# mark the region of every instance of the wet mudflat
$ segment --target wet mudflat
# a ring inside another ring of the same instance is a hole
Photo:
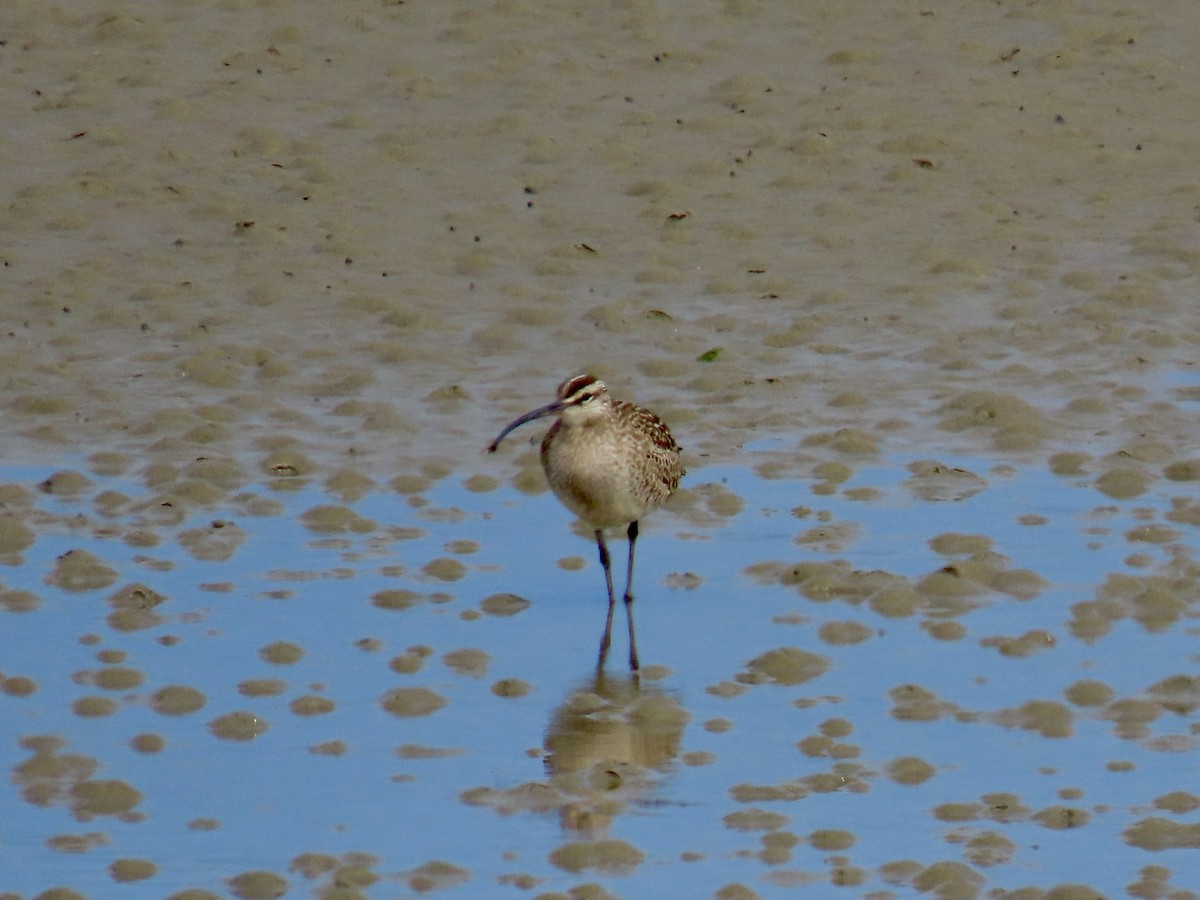
[[[0,35],[0,164],[0,769],[0,897],[530,896],[780,897],[802,886],[846,896],[1191,897],[1200,881],[1195,753],[1200,294],[1196,237],[1200,20],[1189,1],[977,4],[702,2],[286,3],[11,2]],[[620,613],[607,675],[593,670],[605,609],[594,547],[547,492],[527,434],[488,458],[483,447],[511,417],[550,400],[556,382],[585,370],[664,417],[684,448],[684,490],[643,524],[638,573],[639,680],[624,672]]]
[[[785,896],[798,885],[844,885],[849,894],[975,896],[997,888],[1072,897],[1122,896],[1130,885],[1155,883],[1185,896],[1195,874],[1194,714],[1200,703],[1189,602],[1197,593],[1193,524],[1166,490],[1118,501],[1081,479],[973,458],[888,460],[863,467],[834,488],[813,478],[764,478],[745,468],[709,468],[646,530],[636,617],[645,671],[635,680],[622,668],[620,628],[606,673],[594,670],[605,602],[594,549],[548,493],[476,489],[450,478],[406,498],[387,492],[342,505],[317,486],[265,482],[211,516],[154,529],[158,543],[139,547],[143,517],[115,514],[100,529],[86,513],[102,490],[68,499],[36,494],[26,517],[44,522],[38,540],[4,580],[4,768],[11,774],[3,888],[26,897],[58,885],[84,896],[183,896],[302,896],[340,890],[364,896]],[[336,506],[351,527],[314,524]],[[216,543],[237,528],[237,545]]]

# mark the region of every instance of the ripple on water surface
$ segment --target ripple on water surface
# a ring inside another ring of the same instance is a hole
[[[243,491],[236,501],[152,526],[160,539],[151,558],[140,541],[114,540],[147,527],[136,484],[100,473],[70,492],[6,493],[29,500],[0,602],[0,703],[18,727],[4,753],[15,802],[63,814],[20,826],[44,856],[5,860],[19,891],[116,881],[164,895],[190,888],[268,897],[298,886],[401,881],[412,891],[474,897],[484,884],[561,893],[570,889],[657,894],[682,884],[695,896],[778,896],[807,884],[973,897],[991,887],[1113,892],[1138,879],[1166,890],[1180,880],[1166,851],[1197,848],[1196,799],[1175,760],[1194,744],[1200,682],[1191,671],[1190,611],[1197,580],[1189,499],[1154,485],[1126,500],[1092,478],[958,460],[879,461],[764,479],[744,470],[699,470],[674,507],[646,523],[635,612],[645,669],[637,680],[618,667],[592,672],[606,609],[593,555],[550,495],[423,477],[403,501],[353,479],[337,487],[299,486],[262,507]],[[1080,831],[1105,852],[1106,873],[1081,869],[1064,840]],[[425,825],[394,842],[397,810],[420,808]],[[130,499],[103,507],[103,527],[83,527],[93,500],[108,491]],[[356,493],[349,506],[326,505],[321,492]]]

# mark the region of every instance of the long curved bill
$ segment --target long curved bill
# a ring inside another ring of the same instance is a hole
[[[488,447],[487,450],[490,454],[495,452],[503,439],[514,430],[524,424],[542,417],[560,412],[566,406],[560,400],[542,407],[528,412],[517,418],[504,428]]]

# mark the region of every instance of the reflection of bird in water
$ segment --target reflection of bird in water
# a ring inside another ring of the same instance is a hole
[[[593,844],[590,839],[603,835],[612,821],[632,803],[645,802],[678,756],[689,714],[671,695],[653,687],[643,687],[637,674],[610,678],[601,670],[575,688],[553,714],[544,739],[546,780],[525,783],[506,788],[478,787],[462,792],[463,803],[490,808],[505,816],[520,812],[557,813],[565,830],[585,833],[590,840],[579,842],[602,852],[605,844],[622,842],[600,841]],[[618,871],[627,865],[630,859],[618,850],[617,857],[605,863]]]
[[[577,688],[557,710],[547,729],[544,745],[547,752],[545,763],[551,783],[561,797],[559,808],[564,828],[599,833],[631,802],[647,795],[654,788],[656,777],[667,770],[679,753],[683,732],[690,715],[673,697],[659,690],[642,687],[636,676],[613,679],[601,672]]]
[[[540,459],[549,484],[559,501],[593,528],[606,581],[609,604],[605,630],[601,643],[598,666],[603,667],[609,647],[615,599],[609,554],[602,529],[626,526],[629,545],[624,602],[626,607],[630,647],[630,670],[639,669],[632,612],[632,586],[635,545],[639,519],[671,497],[685,472],[680,461],[680,450],[665,423],[648,410],[628,402],[611,398],[604,383],[592,375],[580,374],[561,382],[554,402],[524,414],[505,427],[487,449],[493,453],[507,434],[523,424],[549,415],[558,417],[541,442]]]

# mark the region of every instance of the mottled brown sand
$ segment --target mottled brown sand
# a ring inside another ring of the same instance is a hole
[[[1183,626],[1198,575],[1180,531],[1200,523],[1197,411],[1200,107],[1200,19],[1190,2],[768,2],[313,0],[195,3],[8,0],[0,33],[2,214],[0,218],[0,445],[9,468],[0,484],[0,563],[16,567],[42,534],[77,533],[149,550],[171,535],[192,559],[221,564],[242,550],[257,517],[281,516],[285,493],[318,483],[327,496],[300,516],[322,549],[403,542],[464,512],[425,508],[430,487],[452,478],[471,492],[545,489],[533,453],[482,454],[488,440],[515,414],[547,401],[560,378],[589,369],[669,421],[692,473],[674,509],[695,530],[741,514],[743,497],[703,476],[709,464],[751,465],[760,478],[805,477],[815,509],[790,502],[798,563],[748,556],[733,568],[751,584],[792,587],[799,603],[845,603],[811,635],[781,637],[697,689],[719,699],[821,683],[836,652],[877,639],[853,606],[893,621],[919,616],[933,648],[972,639],[1004,661],[1035,659],[1065,638],[1035,625],[973,635],[960,620],[983,602],[1034,600],[1048,585],[1042,574],[1011,565],[987,534],[942,533],[929,546],[946,564],[916,578],[828,559],[861,538],[860,523],[829,520],[820,498],[877,499],[875,486],[842,487],[863,464],[909,459],[904,488],[918,504],[968,499],[1023,466],[1046,469],[1117,502],[1176,488],[1168,518],[1127,529],[1130,567],[1151,565],[1161,547],[1174,561],[1144,575],[1116,572],[1073,605],[1064,627],[1076,641],[1097,641],[1126,618],[1152,633]],[[870,874],[851,860],[857,834],[758,804],[931,780],[935,767],[901,748],[883,755],[852,719],[831,714],[789,740],[818,770],[797,778],[741,780],[727,794],[743,807],[720,821],[764,863],[778,868],[800,844],[820,850],[826,871],[772,868],[766,885],[861,884],[874,877],[938,896],[979,896],[986,870],[1024,850],[991,825],[1029,820],[1055,832],[1095,821],[1069,787],[1052,804],[984,790],[931,808],[965,862],[897,860]],[[655,687],[653,665],[637,694],[599,680],[569,693],[546,730],[546,780],[499,788],[461,785],[463,805],[558,815],[567,838],[547,858],[555,871],[596,880],[648,867],[644,850],[604,830],[651,795],[668,764],[709,765],[717,755],[681,745],[689,712]],[[247,708],[283,693],[319,652],[279,638],[234,677],[235,709],[188,685],[150,677],[109,647],[76,683],[120,696],[138,691],[166,723],[202,717],[207,737],[242,748],[283,731],[288,717],[321,723],[363,698],[326,696],[316,680],[269,717]],[[1155,717],[1195,712],[1196,680],[1180,674],[1124,697],[1103,681],[1079,678],[1060,700],[1019,694],[1001,709],[980,713],[915,683],[894,686],[884,702],[896,723],[982,722],[1058,741],[1096,710],[1124,740],[1144,740]],[[402,682],[372,702],[399,729],[453,707],[442,691],[402,680],[438,665],[511,708],[548,687],[510,676],[468,635],[454,648],[395,638],[379,662]],[[98,758],[51,735],[28,735],[12,779],[27,805],[65,805],[76,819],[142,820],[140,790],[98,774]],[[519,614],[533,604],[500,579],[481,597],[447,593],[472,572],[478,541],[454,538],[428,558],[381,564],[425,585],[364,591],[360,603],[396,613],[462,598],[461,623]],[[42,583],[83,603],[98,596],[118,637],[162,625],[161,560],[143,559],[145,585],[81,548],[58,556]],[[1126,844],[1147,850],[1195,849],[1200,826],[1174,820],[1198,802],[1181,788],[1122,834]],[[302,852],[288,874],[368,887],[375,857]],[[420,893],[471,882],[470,859],[431,860],[396,877]],[[354,575],[351,557],[323,574],[264,561],[275,587],[259,599],[288,600],[306,579]],[[257,868],[222,878],[236,897],[279,896],[289,879]],[[406,763],[457,757],[461,748],[401,737],[394,755]],[[123,855],[107,868],[117,883],[152,878],[164,863]],[[376,522],[351,507],[382,491],[409,517]],[[82,854],[110,840],[95,830],[52,838],[51,851]],[[76,699],[72,714],[100,722],[122,708],[109,696]],[[1166,895],[1172,870],[1145,866],[1130,893]],[[37,611],[39,595],[0,586],[0,613]],[[747,732],[734,705],[698,727],[712,734]],[[34,677],[0,672],[6,699],[37,694]],[[673,572],[667,587],[689,589],[728,573]],[[128,744],[148,756],[171,746],[161,734],[140,732]],[[217,568],[198,590],[219,600],[237,592]],[[321,735],[305,753],[339,758],[351,744]],[[831,702],[814,694],[780,702],[789,711]],[[734,882],[712,894],[729,900],[759,895]],[[507,882],[531,891],[545,874],[512,873]],[[191,831],[219,831],[220,820],[197,812]],[[981,459],[977,472],[955,466],[956,455]],[[1054,896],[1095,896],[1063,884]],[[563,555],[565,571],[594,564]],[[705,858],[682,844],[681,862]],[[374,634],[355,647],[389,646]]]
[[[1194,52],[1200,26],[1187,2],[1003,4],[656,3],[279,3],[162,4],[9,3],[1,51],[6,215],[0,219],[6,455],[12,462],[103,451],[109,465],[172,481],[200,455],[222,464],[191,481],[223,490],[280,470],[369,478],[484,470],[479,450],[508,417],[548,398],[559,377],[589,368],[668,418],[693,459],[735,460],[744,442],[784,435],[791,464],[933,444],[1037,456],[1082,447],[1084,472],[1102,475],[1105,455],[1124,450],[1131,470],[1157,472],[1194,448],[1193,388],[1162,379],[1192,365],[1200,330],[1195,284],[1197,207]]]

